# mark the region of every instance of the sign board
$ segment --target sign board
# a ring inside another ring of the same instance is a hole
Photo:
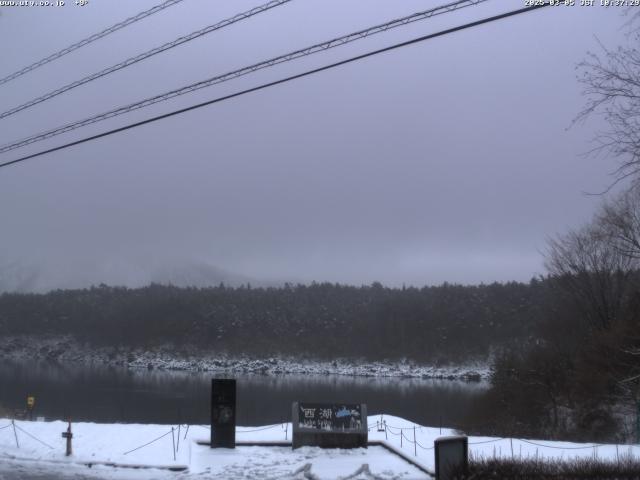
[[[434,440],[435,470],[437,480],[448,480],[460,477],[453,475],[461,471],[466,473],[468,465],[468,438],[464,436],[453,436],[449,437],[441,437]]]
[[[34,408],[35,404],[35,397],[33,396],[28,396],[27,399],[27,406],[30,410]]]
[[[309,428],[330,431],[337,431],[360,430],[362,425],[361,404],[329,404],[301,403],[297,405],[299,409],[298,416],[298,426],[301,428]]]
[[[236,379],[212,379],[211,409],[211,448],[235,448],[236,408]]]
[[[301,403],[295,402],[293,406],[292,416],[293,434],[293,448],[308,445],[326,448],[349,448],[366,447],[368,439],[366,404],[341,404]]]

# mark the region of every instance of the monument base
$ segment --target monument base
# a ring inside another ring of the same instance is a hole
[[[368,442],[367,415],[366,404],[301,404],[294,402],[292,409],[292,423],[293,427],[292,444],[293,449],[305,446],[313,446],[323,448],[340,448],[344,449],[359,448],[367,448]]]

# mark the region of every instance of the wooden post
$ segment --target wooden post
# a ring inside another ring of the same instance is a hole
[[[386,420],[384,420],[384,424],[385,436],[385,440],[388,440],[387,429]]]
[[[514,456],[513,443],[512,438],[510,438],[510,445],[511,449],[512,459],[513,461]]]
[[[69,419],[68,424],[68,426],[67,431],[62,433],[62,437],[66,438],[66,456],[71,456],[72,454],[72,435],[71,426],[71,422]]]
[[[176,451],[179,451],[180,433],[181,428],[181,424],[178,425],[177,442]]]
[[[403,446],[403,430],[404,429],[400,428],[401,444],[401,449]]]

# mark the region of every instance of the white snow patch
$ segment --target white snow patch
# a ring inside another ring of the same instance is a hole
[[[20,471],[39,472],[55,471],[62,475],[81,472],[88,478],[142,478],[202,478],[202,475],[226,479],[285,478],[298,479],[311,478],[326,479],[349,478],[412,479],[429,478],[424,472],[381,446],[371,446],[367,449],[340,450],[305,447],[293,451],[288,446],[252,446],[240,445],[234,450],[212,449],[197,442],[209,442],[209,426],[177,426],[161,425],[73,423],[73,452],[71,457],[64,457],[65,439],[60,436],[68,425],[61,421],[44,422],[15,421],[19,448],[16,444],[12,420],[0,418],[0,475],[8,471],[8,478]],[[488,437],[469,437],[469,451],[474,457],[537,458],[571,459],[595,457],[614,461],[621,455],[640,456],[640,445],[611,445]],[[433,443],[436,438],[455,434],[454,430],[420,426],[399,417],[375,415],[368,418],[369,440],[385,442],[431,472],[434,468]],[[237,442],[290,442],[291,423],[255,427],[237,427],[236,435]],[[178,474],[164,470],[135,470],[110,467],[104,464],[114,464],[123,466],[186,467],[186,472]],[[381,418],[387,425],[386,431],[377,431]]]
[[[135,368],[166,370],[205,371],[228,373],[299,374],[364,376],[371,377],[390,377],[465,380],[478,381],[488,379],[490,375],[490,368],[488,364],[447,365],[439,366],[418,364],[410,361],[380,361],[374,362],[352,359],[337,359],[329,361],[291,357],[272,357],[265,359],[254,359],[240,356],[234,357],[222,353],[216,354],[200,351],[185,347],[178,348],[168,345],[156,347],[151,351],[141,348],[126,349],[121,347],[97,347],[79,342],[71,336],[8,336],[0,339],[0,359],[17,361],[42,360],[70,363],[119,366]]]

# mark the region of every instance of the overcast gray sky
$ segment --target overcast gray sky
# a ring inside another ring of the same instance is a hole
[[[37,265],[56,270],[52,287],[77,278],[98,283],[108,264],[110,283],[136,283],[126,265],[202,262],[257,279],[425,285],[445,282],[472,283],[528,279],[544,272],[541,252],[548,236],[580,225],[591,216],[600,199],[582,194],[601,190],[612,181],[613,159],[582,157],[599,125],[598,119],[567,129],[584,103],[574,66],[600,42],[611,47],[625,41],[621,9],[576,6],[548,8],[429,41],[9,167],[0,169],[0,263]],[[421,0],[298,0],[211,34],[0,121],[0,144],[292,50],[446,2]],[[187,0],[0,87],[0,108],[4,110],[160,44],[260,4],[261,0]],[[65,7],[0,7],[0,77],[159,2],[159,0],[91,0],[82,8],[67,0]],[[300,71],[468,21],[523,6],[520,0],[493,0],[191,94],[0,156],[2,161]]]

